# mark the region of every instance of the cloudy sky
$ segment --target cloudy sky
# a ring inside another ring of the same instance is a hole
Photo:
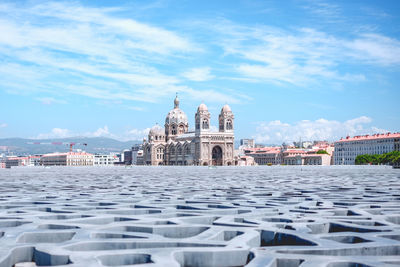
[[[192,128],[197,106],[203,101],[209,108],[215,126],[220,108],[227,102],[235,112],[236,138],[254,137],[260,143],[279,143],[301,139],[318,139],[335,140],[341,136],[400,130],[400,1],[312,1],[304,0],[270,1],[179,1],[162,0],[158,1],[0,1],[0,137],[22,137],[45,138],[75,136],[105,136],[123,140],[141,139],[155,123],[164,124],[165,116],[172,107],[175,93],[179,94],[182,109],[187,113]]]

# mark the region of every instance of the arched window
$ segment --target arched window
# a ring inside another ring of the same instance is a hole
[[[178,129],[178,133],[181,134],[185,133],[184,132],[184,128],[183,125],[180,125]]]
[[[157,159],[164,159],[164,149],[163,147],[159,147],[158,149],[157,147]]]
[[[226,129],[228,130],[232,130],[233,128],[232,120],[228,119],[226,123]]]
[[[207,119],[204,119],[202,122],[202,128],[205,129],[209,129],[209,124]]]
[[[177,131],[175,125],[173,125],[172,128],[172,135],[176,135]]]
[[[178,155],[182,155],[182,147],[178,147]]]

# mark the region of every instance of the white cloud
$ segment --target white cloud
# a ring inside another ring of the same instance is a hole
[[[372,64],[378,64],[387,66],[390,65],[400,65],[400,41],[393,38],[386,37],[378,34],[362,34],[359,38],[344,44],[349,48],[348,55],[355,58],[360,60],[364,60]]]
[[[52,97],[37,97],[39,98],[34,98],[39,101],[43,104],[45,105],[60,104],[64,104],[68,103],[64,100],[58,99],[56,99]]]
[[[79,137],[106,137],[111,138],[122,141],[137,140],[141,140],[148,135],[150,128],[140,129],[136,129],[134,128],[117,134],[110,131],[108,126],[106,125],[92,132],[90,131],[81,133],[72,131],[68,129],[57,128],[53,128],[49,133],[42,133],[32,139],[51,139],[58,138]]]
[[[317,15],[319,21],[334,23],[342,22],[343,18],[341,14],[341,10],[339,6],[331,3],[329,3],[322,1],[309,1],[303,8],[307,10],[311,13],[315,15]]]
[[[94,137],[99,137],[103,136],[101,137],[109,136],[111,135],[109,131],[109,130],[107,125],[102,128],[98,128],[96,131],[91,134],[88,135],[92,135]]]
[[[377,34],[363,34],[345,38],[341,38],[310,28],[302,28],[287,30],[267,26],[249,27],[234,24],[226,21],[217,25],[209,26],[219,34],[220,44],[224,50],[226,55],[233,55],[241,58],[234,67],[238,73],[247,78],[261,82],[269,82],[277,84],[290,84],[303,87],[323,81],[334,82],[361,82],[366,80],[365,74],[355,72],[348,68],[340,67],[351,64],[371,65],[379,67],[400,65],[400,42],[396,39]]]
[[[69,2],[62,2],[56,3],[47,2],[30,6],[14,5],[3,5],[2,12],[16,14],[32,21],[31,23],[21,24],[4,21],[0,24],[9,38],[2,38],[1,41],[15,47],[53,47],[57,45],[59,50],[69,51],[74,53],[89,54],[100,56],[107,56],[114,55],[117,51],[107,51],[107,48],[112,48],[112,41],[117,42],[117,45],[138,49],[143,51],[164,54],[174,51],[184,51],[189,52],[195,50],[195,46],[186,39],[171,31],[135,21],[136,20],[119,18],[113,14],[119,9],[97,8],[85,7],[77,3]],[[56,22],[48,25],[41,24],[40,19],[47,22],[51,21]],[[93,43],[95,40],[100,42]]]
[[[219,92],[215,90],[194,90],[190,88],[187,88],[183,91],[194,99],[202,101],[212,102],[227,103],[234,104],[238,103],[243,99],[251,99],[235,92],[231,92],[231,94],[227,94]]]
[[[143,111],[146,110],[142,107],[134,106],[127,106],[126,108],[130,110],[139,111]]]
[[[207,81],[212,79],[216,76],[213,76],[211,73],[211,68],[207,67],[202,67],[204,68],[195,68],[191,69],[188,71],[183,73],[182,76],[189,80],[194,81]]]
[[[4,128],[8,126],[6,123],[0,123],[0,128]]]
[[[143,129],[131,129],[126,132],[125,135],[124,139],[127,140],[142,140],[143,138],[147,138],[147,136],[149,132],[150,128],[147,128]]]
[[[256,135],[252,137],[257,141],[255,142],[273,144],[280,144],[284,142],[290,142],[297,141],[301,138],[303,140],[323,140],[334,141],[339,139],[348,135],[352,136],[357,135],[364,134],[383,133],[388,131],[370,125],[372,119],[366,116],[362,116],[357,118],[352,119],[342,122],[333,120],[319,119],[314,121],[304,120],[292,124],[280,122],[279,120],[275,121],[261,123],[257,128]]]
[[[163,73],[163,64],[168,64],[171,59],[188,56],[203,51],[193,41],[177,32],[129,19],[119,17],[119,11],[126,11],[121,8],[91,8],[75,2],[46,2],[42,4],[2,4],[0,10],[0,55],[11,57],[10,63],[0,66],[0,75],[4,78],[1,89],[11,93],[26,94],[48,94],[47,99],[38,100],[46,104],[55,103],[54,99],[70,94],[105,100],[140,101],[153,103],[158,101],[175,87],[180,87],[180,92],[184,93],[189,89],[191,94],[195,89],[182,86],[182,81],[177,77]],[[194,79],[207,79],[211,76],[203,71]]]
[[[50,133],[42,133],[37,136],[36,139],[42,139],[59,138],[65,138],[73,136],[73,134],[70,130],[66,129],[58,128],[53,128]]]

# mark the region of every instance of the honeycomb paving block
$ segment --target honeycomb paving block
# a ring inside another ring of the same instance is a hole
[[[220,167],[213,169],[202,167],[143,167],[128,168],[114,167],[101,168],[89,167],[18,168],[5,170],[0,169],[0,267],[55,266],[87,267],[102,266],[162,266],[223,267],[244,266],[297,267],[398,266],[400,261],[400,171],[384,167],[334,167],[294,167],[284,166],[240,168],[236,167]]]

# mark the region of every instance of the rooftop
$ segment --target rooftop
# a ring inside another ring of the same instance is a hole
[[[279,153],[281,152],[281,148],[279,147],[264,147],[260,148],[246,148],[244,149],[246,153],[256,154],[265,153]]]
[[[400,138],[400,132],[394,133],[390,133],[390,132],[388,133],[381,134],[365,135],[361,135],[352,137],[348,136],[346,138],[342,138],[338,141],[336,142],[348,142],[353,141],[372,140],[379,139],[396,138]]]
[[[80,155],[92,155],[92,154],[85,152],[60,152],[62,153],[58,152],[54,152],[56,153],[51,153],[43,155],[42,157],[47,157],[58,156],[75,155],[73,156]]]

